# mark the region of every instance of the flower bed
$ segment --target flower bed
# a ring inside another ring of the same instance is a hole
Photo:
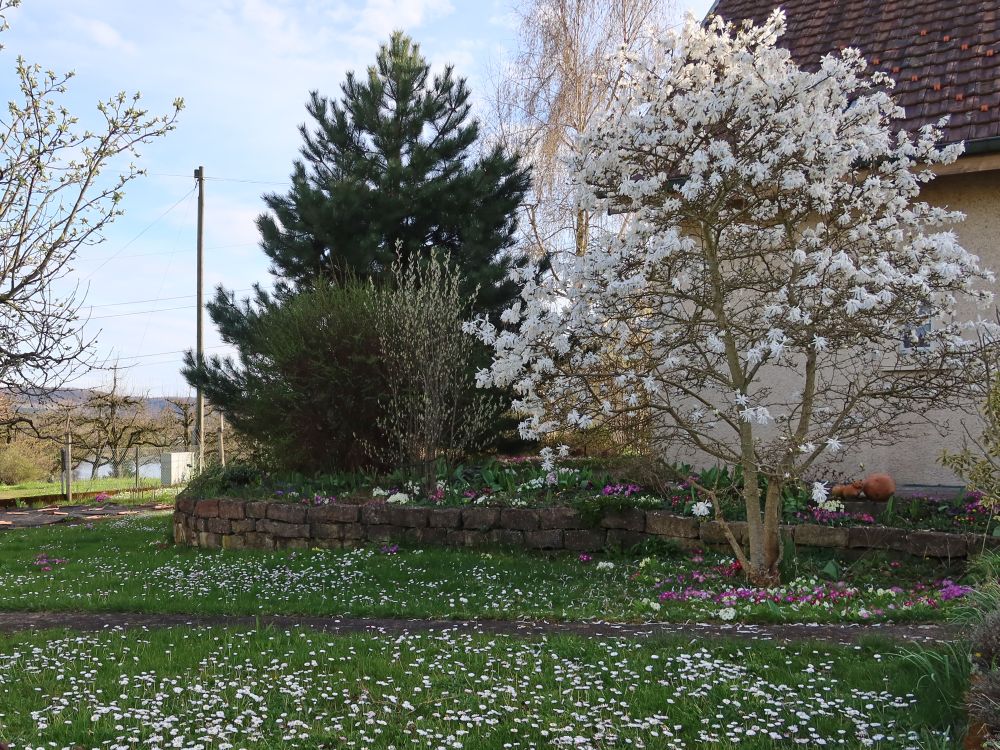
[[[664,510],[627,508],[605,512],[596,523],[579,510],[568,507],[530,508],[494,507],[424,507],[399,505],[383,501],[356,504],[327,502],[309,504],[251,500],[178,498],[172,531],[177,542],[207,548],[251,548],[318,547],[337,548],[357,546],[364,543],[408,543],[468,547],[501,546],[543,550],[599,551],[610,548],[627,549],[649,544],[664,543],[685,549],[726,545],[720,523],[674,514]],[[874,526],[833,527],[816,524],[787,525],[782,531],[798,546],[860,551],[881,550],[925,557],[959,559],[983,547],[1000,547],[1000,539],[978,535],[920,531]],[[733,522],[729,525],[738,538],[746,538],[746,522]]]
[[[363,504],[375,500],[393,505],[433,508],[493,507],[498,508],[575,508],[592,525],[597,525],[602,515],[630,509],[658,510],[699,519],[715,518],[716,502],[727,520],[745,521],[745,508],[739,493],[742,482],[737,471],[717,468],[699,472],[683,467],[670,470],[674,479],[651,478],[647,487],[635,479],[642,469],[626,463],[565,459],[567,466],[544,465],[529,457],[518,460],[493,460],[480,465],[462,467],[427,487],[402,476],[374,478],[357,475],[337,475],[313,478],[268,476],[242,467],[197,479],[184,494],[196,498],[234,497],[243,499],[270,500],[308,506],[335,504]],[[894,497],[888,503],[842,502],[828,496],[824,485],[811,487],[789,486],[783,493],[783,521],[789,525],[816,525],[842,528],[887,526],[908,531],[932,531],[1000,537],[1000,527],[992,510],[976,492],[952,498],[918,497]],[[714,498],[700,492],[698,487],[716,487]]]
[[[879,582],[845,582],[838,565],[831,564],[828,579],[812,576],[799,576],[778,587],[764,589],[748,587],[742,582],[740,563],[694,552],[687,560],[675,562],[668,573],[648,559],[641,561],[635,579],[649,587],[651,594],[645,605],[656,614],[664,607],[685,604],[699,617],[716,617],[724,621],[739,620],[768,613],[810,619],[823,612],[834,615],[843,621],[877,621],[898,618],[905,615],[923,615],[969,593],[973,589],[946,578],[942,579],[885,583],[886,571],[879,571]],[[895,561],[889,564],[890,569],[900,568],[901,562]]]

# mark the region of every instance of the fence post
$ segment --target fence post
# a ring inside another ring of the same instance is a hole
[[[67,425],[66,446],[65,450],[66,454],[66,498],[67,504],[71,504],[73,499],[72,490],[72,434],[68,427],[68,417],[67,420]]]
[[[218,448],[220,465],[224,468],[226,464],[224,438],[224,434],[225,420],[224,415],[220,412],[218,432]]]

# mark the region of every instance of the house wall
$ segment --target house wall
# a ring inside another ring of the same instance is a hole
[[[954,473],[942,466],[939,459],[944,450],[959,451],[967,434],[978,437],[982,431],[982,423],[974,406],[972,412],[952,411],[931,412],[927,415],[941,430],[928,426],[907,428],[907,438],[873,436],[873,444],[827,456],[815,468],[810,477],[836,481],[849,481],[873,472],[889,472],[896,480],[898,485],[927,487],[930,495],[939,487],[942,494],[951,494],[963,483]],[[1000,274],[1000,169],[989,171],[942,175],[924,187],[922,200],[965,213],[967,219],[954,227],[963,246],[980,257],[982,264]],[[717,464],[717,459],[664,440],[663,449],[666,459],[699,467]],[[766,375],[777,392],[795,392],[802,389],[800,374],[782,368]],[[978,310],[972,304],[958,312],[963,319],[992,318],[995,310]],[[755,430],[766,439],[768,430],[760,427]]]
[[[830,468],[846,475],[862,474],[859,465],[864,465],[864,472],[885,471],[893,475],[900,484],[954,487],[961,484],[961,480],[939,463],[942,450],[960,451],[966,431],[977,437],[981,433],[982,423],[978,415],[954,412],[940,414],[948,424],[946,430],[940,434],[932,429],[916,430],[911,438],[893,444],[849,453]],[[1000,275],[1000,170],[940,176],[923,188],[922,199],[930,203],[966,213],[966,220],[954,227],[964,248],[979,256],[983,265]],[[960,310],[966,318],[993,317],[993,310],[979,311],[973,309]]]

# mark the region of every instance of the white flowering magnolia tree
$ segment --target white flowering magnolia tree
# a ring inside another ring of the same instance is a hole
[[[801,478],[823,454],[858,444],[892,441],[942,410],[969,403],[981,383],[975,363],[982,352],[981,322],[960,322],[957,310],[973,311],[992,299],[981,287],[993,279],[947,228],[962,216],[918,201],[921,184],[933,178],[926,165],[956,159],[961,147],[937,148],[938,131],[897,132],[902,113],[887,93],[892,83],[879,75],[867,76],[865,60],[853,49],[825,57],[816,70],[801,70],[777,44],[785,19],[778,11],[763,26],[687,23],[682,33],[662,38],[653,68],[625,60],[628,83],[606,120],[584,136],[577,171],[580,205],[587,210],[631,213],[630,231],[624,236],[595,237],[557,280],[525,272],[523,298],[503,316],[511,329],[499,331],[483,320],[475,324],[481,337],[496,348],[492,367],[480,373],[481,382],[514,387],[526,436],[585,426],[628,412],[644,415],[660,449],[741,467],[748,526],[746,539],[737,539],[715,501],[713,509],[750,581],[763,586],[778,580],[782,488]]]

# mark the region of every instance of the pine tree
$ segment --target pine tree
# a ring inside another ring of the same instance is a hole
[[[271,212],[260,216],[257,222],[280,294],[302,289],[318,278],[385,278],[399,248],[404,261],[435,248],[447,251],[471,288],[479,287],[477,309],[496,312],[517,295],[519,287],[507,278],[509,267],[519,261],[504,251],[511,247],[516,223],[515,212],[529,186],[528,170],[521,167],[517,157],[496,148],[474,159],[480,128],[470,116],[470,92],[464,79],[455,77],[451,66],[432,79],[427,62],[411,39],[397,31],[382,48],[364,80],[349,72],[339,102],[312,92],[307,108],[316,130],[301,126],[304,145],[294,167],[291,190],[285,195],[268,194],[264,199]]]

